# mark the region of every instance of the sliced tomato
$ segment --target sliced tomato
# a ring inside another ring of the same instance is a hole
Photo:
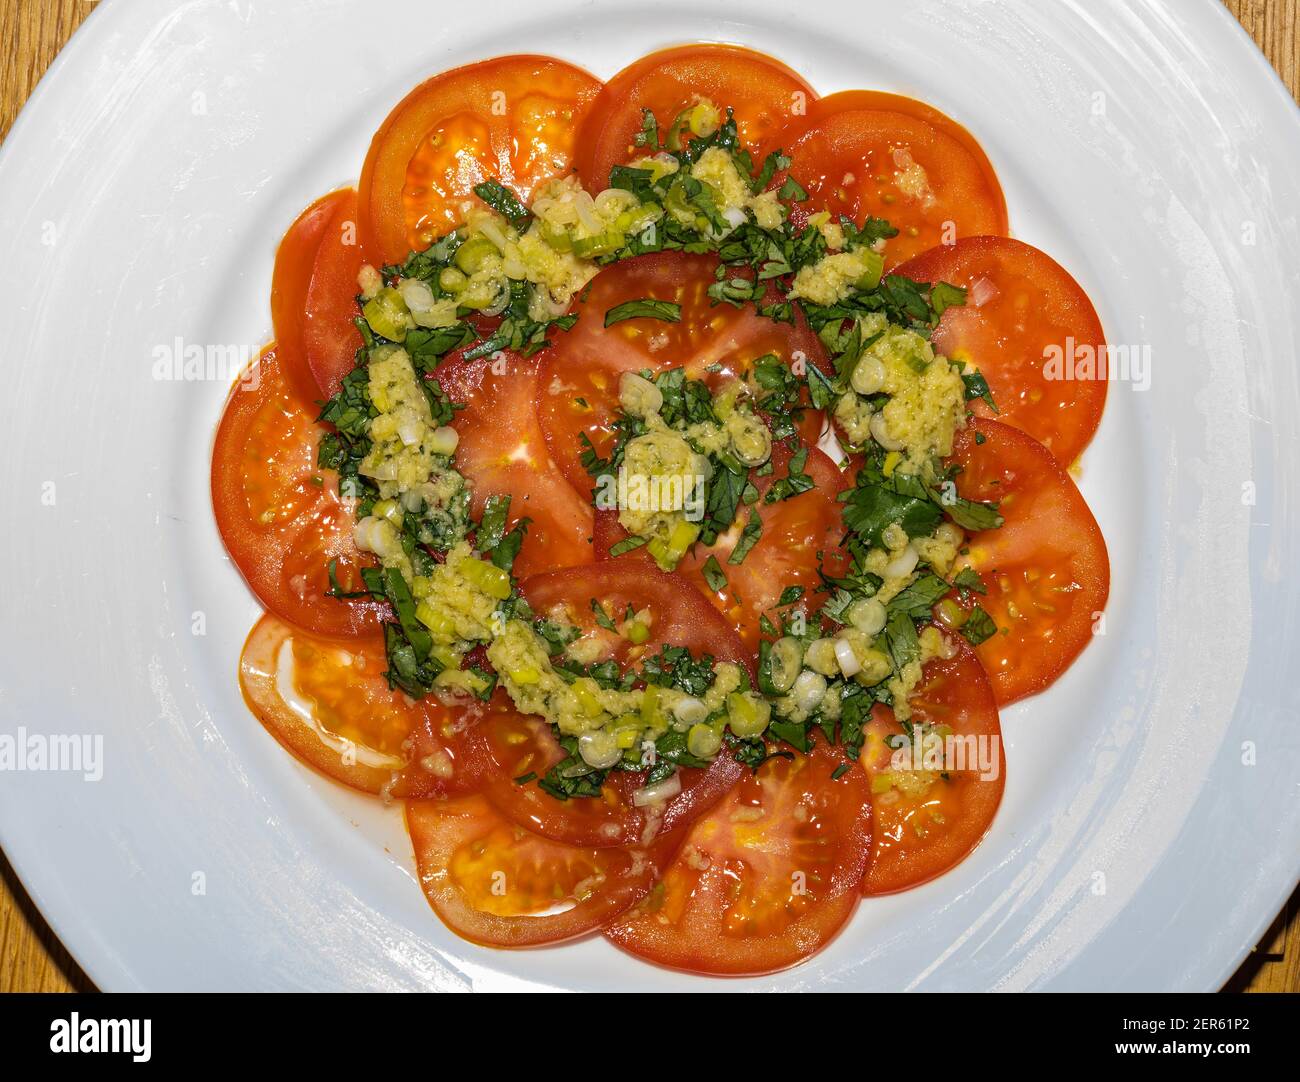
[[[320,249],[335,213],[350,201],[355,207],[355,193],[347,188],[326,195],[309,206],[289,228],[277,249],[272,282],[271,305],[279,362],[288,382],[303,401],[310,402],[318,395],[319,389],[308,362],[305,334],[308,318],[308,294]]]
[[[315,637],[266,613],[253,627],[240,658],[240,684],[247,704],[268,731],[296,757],[335,780],[365,792],[400,797],[432,797],[473,791],[479,782],[478,760],[470,756],[469,733],[482,709],[474,707],[449,707],[430,698],[417,702],[390,687],[384,675],[387,663],[383,638],[378,634],[342,642]]]
[[[547,56],[513,55],[483,61],[440,74],[419,85],[394,108],[374,136],[362,172],[360,187],[360,219],[362,242],[367,259],[376,266],[400,262],[413,250],[419,251],[464,222],[466,209],[475,199],[472,188],[486,180],[498,180],[528,202],[539,183],[571,173],[574,142],[581,124],[602,83],[577,67]]]
[[[744,769],[724,752],[706,769],[679,768],[681,793],[656,806],[636,807],[633,795],[644,786],[645,772],[617,771],[608,776],[601,798],[556,799],[533,784],[514,781],[531,773],[540,777],[566,756],[542,719],[516,713],[502,695],[475,735],[494,768],[482,791],[510,821],[549,838],[580,846],[627,845],[686,823],[711,807],[740,777]],[[688,648],[697,660],[704,655],[750,667],[749,653],[709,604],[680,579],[639,563],[608,563],[536,576],[521,583],[521,590],[535,613],[571,624],[597,644],[592,656],[628,667],[658,653],[663,644]],[[612,620],[621,623],[629,605],[637,612],[650,610],[650,639],[638,645],[598,625],[591,603],[595,599]]]
[[[885,264],[888,269],[929,248],[966,236],[1007,233],[1006,204],[996,174],[980,146],[964,128],[937,110],[913,99],[874,91],[844,91],[816,101],[804,117],[795,117],[782,135],[785,151],[793,160],[790,171],[811,196],[797,208],[796,223],[810,211],[829,211],[833,216],[846,215],[858,222],[870,215],[888,220],[900,233],[886,244]]]
[[[789,476],[792,456],[788,449],[777,443],[772,452],[773,473],[758,480],[759,500],[753,505],[762,526],[762,536],[738,566],[729,562],[748,522],[748,512],[743,507],[731,529],[711,546],[695,545],[678,569],[708,595],[751,649],[758,650],[760,618],[765,612],[774,623],[780,624],[777,605],[781,595],[788,587],[803,587],[803,598],[811,600],[822,585],[819,568],[823,556],[839,550],[844,535],[840,504],[835,497],[853,482],[819,448],[809,448],[803,472],[814,481],[812,489],[776,502],[766,502],[773,485]],[[708,582],[702,568],[712,555],[727,578],[726,585],[715,591]]]
[[[572,845],[601,847],[640,844],[693,820],[717,803],[745,771],[724,749],[707,768],[679,767],[676,775],[681,790],[664,801],[638,808],[634,796],[645,787],[646,771],[615,771],[606,778],[600,797],[573,797],[562,800],[541,789],[535,782],[567,756],[544,721],[536,716],[518,714],[503,696],[495,702],[475,731],[476,748],[473,754],[485,763],[482,792],[510,822],[551,839]]]
[[[762,529],[761,537],[739,564],[728,563],[749,521],[750,508],[742,506],[731,529],[710,546],[696,544],[679,565],[676,573],[693,583],[716,606],[751,652],[756,651],[761,637],[759,623],[764,612],[777,625],[781,614],[789,615],[792,609],[778,609],[777,602],[787,587],[803,587],[802,599],[811,603],[822,584],[818,568],[824,555],[828,564],[833,562],[844,535],[838,494],[852,484],[851,476],[840,470],[820,449],[809,448],[803,472],[813,480],[813,489],[770,504],[765,498],[775,483],[789,476],[791,451],[779,442],[773,449],[771,475],[754,479],[760,495],[752,510],[757,512]],[[611,547],[628,536],[614,509],[596,512],[594,543],[597,559],[609,560]],[[728,581],[718,590],[710,584],[703,568],[712,556]],[[643,547],[613,559],[624,562],[651,563]]]
[[[975,655],[964,644],[955,658],[926,663],[921,684],[909,701],[912,713],[906,730],[890,708],[877,703],[867,728],[860,761],[871,780],[874,818],[874,856],[864,881],[865,894],[885,894],[911,888],[942,874],[960,862],[984,837],[1000,803],[1005,783],[1005,759],[997,707],[992,687]]]
[[[919,281],[945,281],[968,289],[967,304],[948,308],[931,336],[937,352],[977,367],[987,381],[998,410],[997,419],[1024,430],[1054,453],[1063,465],[1069,466],[1088,444],[1099,425],[1107,394],[1107,352],[1102,327],[1087,295],[1070,274],[1046,254],[1029,245],[1007,237],[983,236],[960,239],[955,245],[931,249],[897,269],[899,273]],[[971,406],[981,416],[994,415],[984,402],[976,399]]]
[[[636,664],[667,646],[687,647],[696,655],[707,653],[716,659],[750,667],[746,650],[712,609],[683,585],[679,577],[663,573],[652,566],[629,563],[606,563],[539,574],[522,581],[519,587],[535,613],[578,627],[584,638],[599,644],[588,651],[598,660],[614,660],[621,668]],[[648,638],[638,644],[603,626],[590,601],[598,601],[609,617],[618,625],[629,607],[638,613],[649,610]]]
[[[667,49],[642,57],[615,75],[600,92],[584,124],[575,154],[579,175],[593,193],[607,187],[611,167],[653,150],[635,147],[634,138],[642,129],[643,109],[652,110],[664,135],[681,113],[704,99],[723,111],[733,108],[741,144],[750,149],[757,165],[769,151],[776,148],[779,134],[790,117],[803,111],[818,96],[800,75],[773,58],[738,46],[719,44],[696,44]]]
[[[717,388],[727,381],[748,378],[758,358],[773,354],[803,377],[808,362],[823,363],[824,347],[802,320],[796,327],[759,316],[750,304],[741,309],[712,303],[706,290],[715,282],[715,257],[668,252],[645,256],[604,269],[594,280],[587,297],[573,308],[580,316],[577,325],[549,349],[539,384],[538,416],[552,456],[578,491],[589,496],[593,481],[580,462],[584,434],[601,457],[607,457],[614,437],[612,423],[619,408],[619,383],[622,373],[686,368],[687,375]],[[629,319],[604,327],[605,313],[620,304],[643,297],[680,304],[681,319],[676,324],[648,318]],[[797,428],[807,441],[816,441],[821,429],[822,413],[810,407],[802,411]]]
[[[963,467],[955,482],[959,495],[973,500],[998,500],[1003,526],[971,535],[965,562],[982,575],[987,593],[966,598],[967,608],[979,604],[992,618],[1000,630],[975,649],[989,677],[1000,706],[1049,687],[1070,665],[1092,639],[1109,595],[1110,570],[1105,540],[1084,499],[1065,470],[1042,444],[1015,427],[979,418],[958,436],[951,461]]]
[[[349,189],[343,195],[326,226],[315,261],[307,295],[303,341],[307,363],[322,401],[338,393],[343,379],[354,367],[356,353],[363,343],[354,321],[361,314],[357,303],[358,277],[363,260],[357,238],[357,200],[355,191]]]
[[[486,946],[518,948],[558,942],[597,930],[645,897],[681,842],[680,835],[663,835],[646,847],[579,848],[543,838],[506,821],[483,797],[472,796],[451,800],[409,802],[405,810],[420,883],[433,910],[459,936]]]
[[[211,471],[212,499],[218,527],[228,552],[262,605],[283,619],[313,633],[335,638],[375,631],[388,609],[371,600],[341,600],[325,595],[330,586],[327,566],[334,561],[339,585],[345,592],[363,589],[359,570],[371,560],[358,551],[353,541],[354,515],[339,499],[336,475],[317,468],[317,446],[326,429],[314,421],[315,409],[304,404],[289,387],[272,346],[232,389],[216,434]]]
[[[456,466],[472,482],[474,515],[481,514],[485,499],[494,494],[511,495],[510,524],[526,517],[531,520],[513,571],[520,578],[545,570],[591,563],[594,558],[591,545],[593,514],[592,505],[569,485],[549,454],[535,411],[542,357],[525,358],[514,354],[501,353],[470,361],[458,357],[438,368],[437,379],[454,403],[465,405],[453,420],[460,439],[456,454]]]
[[[691,827],[680,853],[646,901],[606,930],[606,936],[622,949],[658,964],[701,974],[732,975],[762,974],[795,965],[822,948],[851,917],[872,852],[872,828],[868,778],[856,763],[835,780],[831,775],[845,763],[842,752],[820,743],[808,755],[771,759],[736,787],[718,807]]]

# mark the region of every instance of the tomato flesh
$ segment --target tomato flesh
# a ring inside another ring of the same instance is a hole
[[[315,413],[290,390],[273,348],[263,353],[256,366],[234,386],[217,430],[211,472],[212,498],[218,526],[228,552],[260,602],[271,612],[305,630],[332,638],[374,632],[388,608],[384,604],[362,599],[339,600],[325,595],[330,586],[327,565],[335,561],[338,584],[344,592],[363,589],[359,569],[372,561],[358,551],[353,541],[354,516],[338,496],[336,475],[316,467],[318,441],[326,430],[314,420]]]
[[[844,764],[843,752],[820,744],[806,755],[772,759],[742,781],[717,808],[692,826],[679,854],[649,898],[605,931],[606,936],[622,949],[658,964],[695,973],[738,976],[771,972],[799,963],[826,945],[853,913],[872,851],[872,829],[868,779],[856,763],[835,780],[831,775]]]
[[[1000,631],[975,648],[1001,706],[1048,687],[1069,667],[1093,637],[1109,594],[1109,558],[1101,531],[1074,482],[1046,448],[1016,427],[980,418],[958,435],[952,460],[963,468],[957,479],[958,494],[973,500],[998,500],[1003,526],[969,536],[965,561],[984,577],[986,595],[971,594],[964,602],[968,608],[977,604],[990,614]]]
[[[761,637],[759,622],[764,613],[779,627],[779,616],[791,614],[793,607],[778,608],[777,602],[788,587],[803,587],[801,607],[816,607],[816,596],[822,584],[819,568],[823,557],[828,566],[834,565],[843,537],[841,509],[836,496],[852,483],[851,477],[839,469],[820,449],[809,447],[804,471],[814,481],[813,489],[771,504],[764,499],[774,483],[788,476],[791,451],[777,443],[773,450],[771,475],[756,479],[759,498],[751,507],[757,513],[763,530],[759,540],[738,565],[727,562],[741,539],[751,509],[742,505],[734,525],[712,545],[697,544],[683,558],[675,571],[708,597],[753,654]],[[598,560],[610,559],[611,547],[628,537],[614,509],[596,512],[594,546]],[[718,564],[727,582],[716,590],[703,569],[711,556]],[[613,559],[626,562],[652,562],[643,546]]]
[[[472,188],[486,180],[498,180],[527,203],[541,182],[571,173],[576,133],[602,84],[583,70],[551,57],[514,55],[468,65],[433,77],[412,91],[391,112],[374,137],[363,168],[360,186],[360,224],[362,243],[368,261],[377,266],[402,262],[410,251],[420,251],[464,222],[467,210],[476,200]]]
[[[735,524],[711,546],[697,545],[683,560],[678,569],[707,594],[752,650],[758,650],[760,617],[765,614],[779,627],[781,614],[789,615],[790,609],[778,609],[777,604],[783,592],[789,587],[802,587],[804,600],[813,601],[822,585],[819,569],[822,556],[839,550],[844,533],[837,495],[852,482],[820,449],[810,447],[803,471],[814,481],[814,488],[771,504],[765,499],[774,484],[789,475],[791,453],[779,443],[772,452],[773,473],[757,482],[760,498],[753,506],[762,525],[762,536],[738,566],[728,563],[748,521],[748,509],[742,507]],[[705,576],[704,565],[712,555],[726,576],[726,585],[715,591]]]
[[[884,894],[911,888],[938,876],[956,865],[976,846],[989,827],[999,805],[1005,784],[1005,762],[997,705],[992,688],[973,652],[963,646],[959,654],[950,660],[933,660],[926,665],[921,685],[910,699],[912,732],[925,732],[922,726],[935,727],[932,739],[910,741],[891,709],[878,703],[867,727],[860,761],[872,781],[875,843],[872,863],[863,882],[864,894]]]
[[[472,485],[472,514],[480,516],[488,496],[511,495],[510,527],[526,516],[531,521],[512,570],[520,578],[545,570],[591,563],[592,507],[568,483],[550,456],[536,416],[535,405],[542,358],[502,353],[474,360],[454,359],[440,366],[435,377],[454,403],[464,405],[452,421],[459,437],[454,463]]]
[[[345,189],[330,193],[310,205],[288,229],[277,250],[272,281],[271,306],[279,363],[290,386],[304,402],[311,402],[320,390],[309,364],[305,333],[310,316],[308,296],[320,249],[336,213],[350,202],[355,206],[355,193]]]
[[[595,931],[630,908],[650,891],[659,872],[671,859],[681,839],[679,835],[664,835],[645,847],[581,848],[542,838],[508,822],[482,797],[470,796],[452,800],[409,802],[406,807],[406,821],[415,854],[420,883],[433,910],[457,934],[473,942],[494,947],[526,947],[559,942]]]
[[[688,377],[705,382],[715,391],[726,383],[751,375],[756,360],[769,354],[805,373],[808,360],[821,364],[825,349],[806,325],[790,326],[759,316],[750,305],[742,309],[712,303],[706,290],[716,281],[714,257],[668,252],[649,255],[604,269],[592,283],[589,294],[573,308],[580,316],[577,326],[559,338],[547,355],[539,380],[538,417],[551,454],[573,486],[586,497],[592,492],[593,480],[581,463],[584,434],[600,457],[607,458],[614,439],[613,422],[618,412],[620,378],[626,371],[659,373],[672,368],[684,368]],[[644,298],[669,301],[680,305],[681,319],[675,323],[645,318],[627,320],[604,327],[605,312],[627,301]],[[822,413],[810,407],[803,410],[797,426],[802,437],[815,442],[822,425]]]
[[[334,211],[323,234],[307,295],[303,339],[306,360],[322,401],[338,393],[344,377],[354,368],[357,350],[364,344],[354,322],[361,314],[357,303],[358,277],[362,262],[356,227],[357,204],[356,193],[349,189]]]
[[[643,108],[652,110],[664,135],[682,111],[704,99],[723,111],[733,108],[741,145],[751,150],[756,167],[770,150],[777,148],[780,132],[790,116],[803,110],[818,96],[802,77],[773,58],[738,46],[718,44],[698,44],[667,49],[643,57],[616,74],[600,92],[583,127],[575,153],[579,175],[593,194],[607,186],[611,168],[656,148],[637,148],[633,141],[642,128]]]
[[[564,756],[548,725],[539,718],[517,714],[502,695],[477,730],[480,749],[492,766],[483,792],[510,821],[546,837],[573,845],[600,846],[631,844],[690,821],[715,803],[740,778],[743,769],[723,750],[708,768],[680,768],[681,792],[659,807],[636,807],[633,797],[644,785],[645,771],[613,771],[608,777],[601,797],[558,800],[531,783],[515,781],[530,774],[541,777]],[[663,644],[688,648],[697,660],[704,654],[752,669],[748,651],[710,605],[681,579],[640,564],[612,562],[536,576],[521,583],[521,591],[536,614],[579,627],[583,638],[597,640],[596,661],[611,659],[623,667],[639,664],[658,653]],[[649,639],[635,645],[598,625],[590,603],[594,599],[617,622],[629,608],[650,611]]]
[[[600,646],[593,653],[598,661],[610,659],[625,668],[658,653],[662,646],[686,647],[696,656],[703,654],[748,668],[751,664],[744,646],[709,606],[683,584],[679,576],[666,574],[651,566],[631,563],[604,563],[532,576],[519,585],[534,612],[580,629],[583,638],[598,638]],[[637,645],[601,626],[590,604],[594,598],[617,624],[630,606],[637,613],[648,611],[647,639]]]
[[[978,143],[965,129],[937,110],[907,97],[871,91],[844,91],[816,101],[804,117],[794,118],[783,134],[786,152],[792,159],[791,173],[810,194],[794,216],[797,224],[811,211],[828,211],[834,219],[843,214],[858,222],[868,216],[887,219],[900,233],[886,244],[885,265],[888,269],[929,248],[966,236],[1007,233],[1006,205],[996,174]]]
[[[266,613],[250,633],[240,658],[240,684],[247,704],[268,731],[296,757],[335,780],[365,792],[403,797],[427,797],[472,791],[479,783],[477,761],[470,756],[469,734],[474,718],[464,710],[449,708],[430,698],[416,703],[389,686],[384,674],[387,664],[383,638],[378,635],[346,641],[318,639]]]
[[[637,807],[633,796],[645,786],[645,771],[614,771],[607,777],[600,797],[571,797],[563,801],[542,790],[535,782],[566,756],[546,723],[540,718],[518,714],[504,698],[496,701],[476,731],[476,754],[486,765],[483,795],[511,822],[541,836],[570,845],[600,847],[641,844],[694,819],[722,798],[741,776],[744,770],[724,749],[707,768],[679,767],[681,791],[659,806]]]
[[[1102,327],[1087,295],[1068,272],[1039,249],[1007,237],[978,236],[927,251],[898,269],[899,273],[920,281],[942,281],[967,288],[967,304],[948,308],[931,336],[937,352],[977,367],[988,383],[997,409],[996,419],[1026,431],[1051,451],[1063,465],[1069,466],[1087,446],[1100,422],[1108,390],[1107,352]],[[970,406],[980,416],[994,416],[988,405],[977,399]]]

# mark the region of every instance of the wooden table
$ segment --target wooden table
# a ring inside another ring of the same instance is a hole
[[[0,141],[5,136],[36,83],[77,26],[94,6],[94,0],[0,0],[0,41],[6,61],[0,80]],[[6,859],[0,853],[0,992],[94,990],[93,985],[64,949],[30,901]],[[1300,889],[1275,922],[1262,943],[1226,986],[1231,991],[1300,991]],[[1240,20],[1281,75],[1294,96],[1300,101],[1300,0],[1225,0],[1228,8]]]

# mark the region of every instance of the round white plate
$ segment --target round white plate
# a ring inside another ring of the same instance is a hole
[[[849,928],[823,953],[793,971],[728,987],[882,989],[1214,989],[1231,973],[1295,884],[1300,853],[1295,675],[1300,534],[1297,528],[1300,115],[1267,64],[1216,0],[1089,0],[679,3],[481,0],[464,5],[326,0],[106,0],[61,54],[0,154],[0,356],[3,360],[0,565],[10,570],[0,633],[0,739],[100,738],[102,771],[0,771],[0,840],[38,905],[90,976],[105,989],[708,988],[713,983],[640,964],[597,939],[541,952],[492,952],[458,941],[425,906],[398,813],[332,786],[284,753],[245,710],[236,685],[237,653],[259,610],[220,545],[207,496],[210,442],[232,373],[197,382],[155,379],[156,362],[186,346],[255,350],[270,334],[268,299],[274,245],[298,211],[316,196],[356,178],[372,132],[394,103],[425,76],[508,50],[553,53],[606,76],[655,47],[701,38],[739,42],[774,54],[822,91],[864,86],[913,94],[964,122],[983,144],[1004,182],[1014,234],[1047,250],[1075,274],[1095,301],[1111,342],[1150,362],[1149,388],[1117,381],[1079,479],[1110,544],[1114,587],[1103,633],[1051,691],[1005,711],[1009,785],[991,834],[960,868],[915,892],[863,903]]]

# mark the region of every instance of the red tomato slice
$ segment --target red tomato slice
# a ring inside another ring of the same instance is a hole
[[[999,411],[996,418],[1023,430],[1050,449],[1063,465],[1069,466],[1088,444],[1099,425],[1107,394],[1107,353],[1103,330],[1089,298],[1068,272],[1043,252],[1020,241],[1005,237],[983,236],[962,239],[952,246],[933,248],[898,268],[898,273],[923,282],[945,281],[968,289],[967,305],[947,308],[931,339],[940,354],[975,365],[986,378]],[[983,401],[975,400],[971,408],[982,417],[994,415]]]
[[[322,399],[333,397],[340,389],[343,379],[354,367],[356,353],[363,343],[354,321],[361,313],[357,304],[358,276],[363,261],[357,238],[357,194],[349,189],[336,207],[324,231],[307,294],[303,338],[306,360]]]
[[[394,108],[373,138],[362,172],[360,187],[361,238],[367,259],[377,266],[403,261],[411,250],[425,250],[435,239],[462,224],[476,184],[495,178],[528,202],[539,183],[571,173],[574,140],[585,115],[602,84],[583,70],[550,57],[518,55],[497,58],[444,72],[419,85]]]
[[[606,937],[630,953],[658,964],[695,973],[738,976],[767,973],[795,965],[825,946],[852,915],[872,852],[872,827],[868,780],[858,764],[834,781],[831,774],[845,761],[841,752],[821,743],[807,755],[772,759],[737,786],[715,810],[692,826],[679,855],[647,900],[606,930]]]
[[[509,493],[511,526],[524,516],[532,520],[513,570],[520,579],[544,570],[591,563],[594,558],[591,546],[593,511],[589,502],[576,493],[549,455],[535,412],[542,355],[529,358],[502,353],[470,361],[458,358],[441,365],[436,377],[453,402],[466,405],[453,420],[460,439],[456,454],[457,468],[472,482],[474,515],[480,515],[487,496]]]
[[[291,387],[304,402],[315,400],[319,390],[308,363],[305,334],[308,317],[308,294],[321,245],[336,212],[350,201],[355,205],[355,194],[348,190],[339,190],[322,197],[306,209],[287,231],[277,250],[272,281],[271,306],[279,362]]]
[[[970,536],[966,563],[982,574],[988,593],[968,598],[967,607],[977,603],[991,615],[1000,630],[975,649],[989,677],[1000,706],[1049,687],[1070,665],[1090,641],[1109,594],[1110,569],[1105,541],[1093,516],[1071,478],[1045,447],[1017,428],[979,418],[957,437],[952,460],[964,468],[956,479],[959,495],[976,500],[997,500],[1005,520],[1001,527]]]
[[[707,769],[679,768],[681,792],[658,808],[636,808],[632,795],[644,785],[644,772],[615,771],[608,776],[602,797],[558,800],[533,784],[517,784],[514,779],[533,773],[541,777],[564,756],[549,727],[538,718],[518,715],[501,696],[476,733],[483,752],[494,766],[482,791],[509,820],[546,837],[578,846],[630,845],[690,821],[716,803],[744,771],[724,750]],[[612,658],[624,667],[657,654],[663,644],[687,647],[697,659],[705,654],[751,668],[748,652],[714,610],[680,579],[636,563],[608,563],[536,576],[521,583],[521,590],[535,613],[573,624],[602,645],[597,659]],[[649,640],[638,646],[598,626],[589,602],[598,600],[607,614],[620,623],[629,604],[638,612],[648,608],[653,615]]]
[[[776,603],[787,586],[804,586],[804,598],[811,602],[821,586],[819,552],[832,561],[844,534],[838,493],[851,486],[852,477],[839,469],[821,450],[811,447],[803,471],[814,480],[814,489],[769,505],[764,498],[775,482],[789,475],[790,450],[781,444],[773,445],[773,473],[766,478],[755,478],[761,499],[753,505],[762,525],[762,536],[739,565],[727,563],[749,520],[749,508],[742,507],[732,528],[711,546],[696,544],[679,565],[676,573],[692,582],[715,605],[749,649],[756,653],[760,639],[759,618],[764,612],[779,626],[778,614],[792,610],[777,610]],[[597,560],[609,560],[611,547],[629,535],[619,523],[617,510],[601,510],[596,512],[594,544]],[[714,590],[703,573],[703,566],[713,555],[728,581],[721,590]],[[641,547],[614,559],[649,564],[650,558]]]
[[[757,480],[761,499],[754,505],[762,525],[762,537],[738,566],[728,563],[748,520],[748,511],[742,508],[735,525],[712,546],[696,545],[681,562],[680,572],[693,579],[727,618],[751,650],[758,650],[760,617],[764,612],[779,627],[777,602],[786,587],[803,586],[804,598],[811,599],[822,585],[819,569],[820,555],[839,550],[844,534],[838,493],[852,484],[852,478],[838,469],[828,456],[815,447],[810,448],[803,471],[814,481],[812,490],[769,504],[765,499],[773,484],[789,475],[791,453],[780,444],[773,446],[773,474]],[[715,592],[705,578],[702,566],[712,554],[727,577],[727,586]]]
[[[683,587],[679,576],[665,574],[652,566],[629,563],[606,563],[542,573],[522,581],[519,587],[535,613],[561,620],[582,630],[584,637],[599,641],[598,660],[613,659],[623,668],[655,653],[664,645],[686,647],[698,656],[706,652],[718,660],[750,667],[745,649],[714,611],[691,591]],[[638,613],[647,608],[653,616],[646,641],[636,645],[618,634],[600,626],[590,604],[592,598],[601,602],[607,614],[619,624],[629,605]]]
[[[332,779],[368,793],[400,797],[442,796],[473,791],[479,782],[478,761],[469,755],[469,734],[478,712],[470,708],[450,708],[430,699],[416,702],[390,687],[384,675],[387,663],[382,635],[346,641],[318,639],[266,613],[251,630],[240,658],[240,684],[247,704],[268,731],[296,757]]]
[[[716,258],[669,252],[652,254],[606,268],[595,278],[586,298],[573,309],[581,315],[576,327],[559,338],[548,352],[539,383],[538,416],[552,456],[576,489],[587,497],[594,483],[579,461],[584,448],[579,437],[585,434],[601,457],[607,457],[614,437],[612,422],[619,407],[619,379],[624,372],[685,367],[688,376],[716,388],[725,382],[748,376],[756,359],[773,353],[802,376],[809,360],[822,364],[825,348],[801,320],[798,326],[778,323],[758,315],[752,306],[713,305],[706,291],[715,281]],[[675,302],[681,306],[681,319],[677,324],[639,317],[604,327],[605,312],[626,301],[645,298]],[[804,410],[798,428],[804,439],[814,443],[822,427],[822,413],[810,407]]]
[[[799,74],[770,57],[735,45],[697,44],[666,49],[641,58],[614,76],[599,94],[582,129],[575,154],[578,171],[586,187],[594,193],[606,187],[611,168],[648,151],[635,147],[633,140],[642,127],[643,109],[651,109],[665,135],[681,112],[704,98],[722,110],[733,108],[741,143],[752,151],[756,166],[778,144],[780,133],[788,118],[801,112],[818,96]]]
[[[785,151],[792,159],[791,173],[809,193],[809,200],[797,206],[796,220],[811,212],[824,210],[859,221],[869,215],[888,220],[900,233],[887,244],[885,262],[887,269],[929,248],[964,236],[1007,233],[1006,205],[996,174],[978,143],[963,127],[930,106],[906,97],[871,91],[846,91],[815,101],[805,117],[795,118],[782,135]]]
[[[922,723],[936,728],[932,738],[909,741],[904,729],[889,708],[877,703],[867,730],[860,762],[872,780],[875,852],[864,882],[864,894],[885,894],[911,888],[944,873],[961,861],[983,838],[999,806],[1005,784],[1005,762],[997,707],[993,690],[973,652],[964,648],[951,660],[933,660],[925,666],[923,682],[911,700],[913,732],[922,733]]]
[[[212,499],[218,526],[226,548],[260,602],[279,617],[310,632],[329,637],[344,637],[376,630],[387,607],[370,600],[329,598],[328,562],[336,561],[338,583],[344,591],[363,589],[359,571],[371,559],[358,552],[353,541],[354,516],[339,498],[335,475],[317,468],[317,445],[326,428],[314,422],[315,410],[305,406],[290,390],[272,346],[233,388],[216,433],[211,472]]]
[[[650,891],[660,871],[671,859],[681,841],[680,835],[663,835],[647,847],[580,848],[545,839],[507,822],[482,797],[471,796],[449,801],[409,802],[405,815],[422,889],[435,912],[456,934],[480,945],[518,948],[558,942],[592,932],[625,912]]]

